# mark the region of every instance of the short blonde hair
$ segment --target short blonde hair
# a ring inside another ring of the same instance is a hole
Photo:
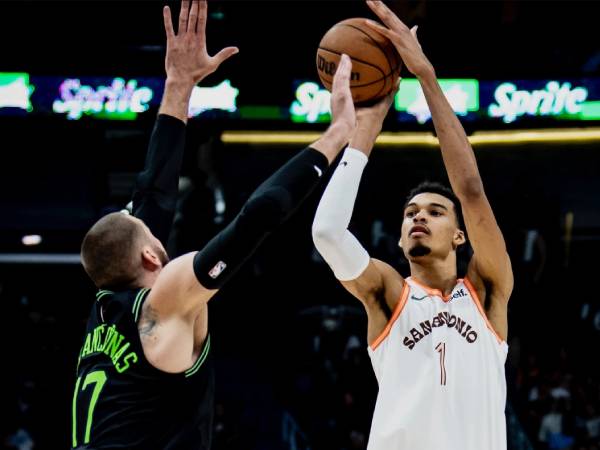
[[[81,248],[81,257],[84,269],[98,288],[115,288],[128,286],[135,280],[139,270],[139,265],[136,256],[143,235],[143,231],[140,225],[123,213],[110,213],[96,222],[86,234],[83,240]]]

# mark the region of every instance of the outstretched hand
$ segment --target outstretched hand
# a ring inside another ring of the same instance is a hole
[[[350,137],[356,126],[356,113],[350,88],[350,79],[352,64],[348,55],[343,54],[341,57],[333,79],[331,98],[331,109],[332,119],[331,126],[339,126]]]
[[[433,72],[435,72],[432,65],[423,52],[420,44],[417,38],[417,25],[410,29],[381,1],[377,0],[367,0],[367,4],[370,8],[381,20],[387,26],[383,26],[374,21],[366,20],[366,24],[375,31],[388,38],[394,45],[401,57],[406,68],[417,77],[421,77]]]
[[[184,80],[194,85],[210,74],[217,70],[221,63],[239,51],[237,47],[226,47],[213,56],[208,55],[206,42],[207,0],[182,0],[179,17],[177,35],[174,31],[170,8],[166,5],[163,10],[163,15],[167,41],[167,47],[165,65],[167,77],[173,79]]]

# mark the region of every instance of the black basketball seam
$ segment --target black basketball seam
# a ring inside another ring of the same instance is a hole
[[[381,92],[385,87],[387,83],[387,78],[393,76],[394,72],[391,72],[391,73],[387,75],[382,79],[385,80],[385,81],[380,89],[374,97],[375,98],[379,97],[379,96]]]
[[[352,59],[372,67],[376,69],[380,72],[381,72],[382,76],[383,77],[387,76],[383,70],[377,66],[366,61],[353,57],[350,58]],[[319,49],[328,51],[330,52],[341,56],[341,53],[338,52],[325,47],[319,47]]]
[[[374,39],[367,33],[363,30],[353,25],[349,24],[342,24],[342,25],[350,27],[362,33],[375,43],[375,44],[381,51],[385,57],[391,72],[390,73],[390,74],[394,72],[394,70],[389,58],[384,48]],[[389,76],[386,73],[385,77]]]
[[[380,81],[385,81],[392,73],[381,78],[371,82],[359,85],[355,85],[351,87],[353,88],[357,88],[369,86],[375,83],[382,82]],[[332,80],[331,82],[328,82],[329,84],[333,84]],[[385,82],[384,85],[385,87]]]
[[[359,85],[355,85],[352,87],[362,87],[367,86],[385,79],[388,75],[385,74],[379,67],[362,60],[352,57],[351,59],[372,67],[376,69],[382,74],[381,78],[371,82]],[[341,53],[324,47],[319,47],[319,49],[327,51],[341,56]]]

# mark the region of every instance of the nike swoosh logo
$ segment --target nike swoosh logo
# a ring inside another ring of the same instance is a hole
[[[419,298],[413,295],[411,295],[411,298],[412,300],[421,301],[426,298],[429,296],[427,295],[422,296],[424,297]]]
[[[315,165],[313,165],[313,166],[317,173],[319,177],[321,177],[323,172],[322,171],[320,168]]]
[[[346,161],[342,161],[340,164],[340,165],[345,166],[349,165],[348,164]]]

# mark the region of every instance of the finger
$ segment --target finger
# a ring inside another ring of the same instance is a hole
[[[394,86],[389,93],[385,96],[386,102],[387,104],[391,104],[393,101],[395,97],[398,92],[400,83],[400,78],[394,82]]]
[[[188,17],[189,9],[189,4],[190,0],[182,0],[179,17],[178,32],[179,35],[186,32],[187,28]]]
[[[333,78],[332,88],[332,92],[335,92],[347,86],[349,90],[349,83],[351,71],[352,64],[350,59],[347,54],[342,54],[341,58]]]
[[[227,47],[219,51],[214,57],[213,55],[213,60],[216,66],[214,67],[217,67],[223,62],[227,59],[236,54],[240,51],[237,47]]]
[[[198,16],[199,0],[192,0],[191,5],[188,22],[187,25],[187,31],[191,33],[195,33],[196,31],[197,22]]]
[[[394,86],[389,95],[390,95],[393,97],[396,95],[399,90],[401,82],[401,77],[400,77],[395,81]]]
[[[163,14],[164,24],[167,40],[171,39],[174,35],[174,32],[172,20],[170,8],[166,5],[163,9]]]
[[[392,38],[393,32],[389,29],[374,21],[366,19],[365,22],[366,25],[375,31],[391,40],[392,40]]]
[[[399,76],[398,80],[396,80],[394,87],[391,92],[390,95],[390,100],[392,103],[394,99],[399,91],[401,82],[401,78]]]
[[[374,13],[381,19],[384,24],[393,29],[401,29],[403,28],[408,29],[404,23],[381,1],[367,0],[367,4]]]
[[[390,107],[394,102],[396,95],[398,92],[400,84],[401,78],[399,77],[396,81],[392,90],[381,100],[381,104],[387,109],[391,108]]]
[[[203,36],[205,35],[207,18],[207,0],[199,0],[199,9],[196,30],[197,33]]]
[[[419,48],[422,48],[417,36],[418,25],[416,25],[412,27],[410,31],[412,36],[413,36],[415,40],[419,46]]]

